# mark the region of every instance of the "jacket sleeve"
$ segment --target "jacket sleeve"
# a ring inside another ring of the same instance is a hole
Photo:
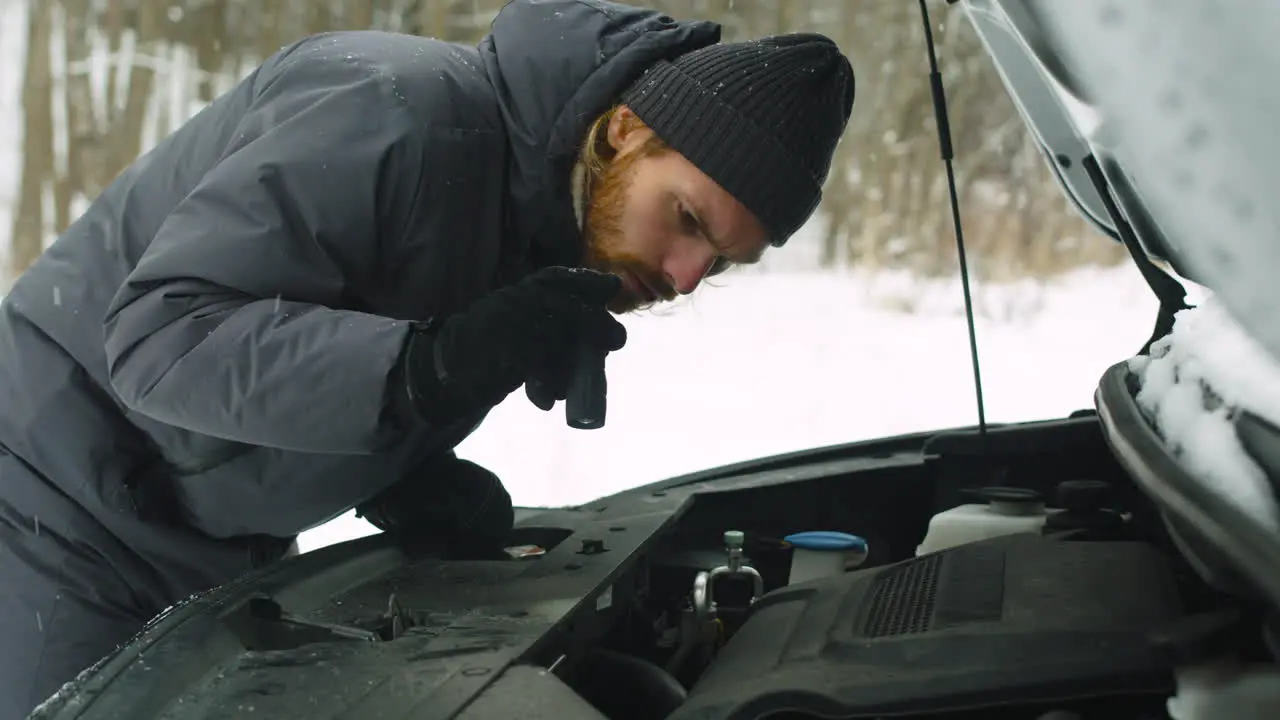
[[[422,186],[424,142],[408,111],[394,100],[393,80],[354,63],[315,59],[294,62],[257,81],[261,84],[223,156],[166,219],[114,299],[103,321],[111,386],[130,409],[161,422],[237,442],[314,453],[370,453],[397,437],[397,424],[386,410],[389,380],[408,331],[409,322],[346,309],[354,288],[370,288],[386,245],[397,242]]]

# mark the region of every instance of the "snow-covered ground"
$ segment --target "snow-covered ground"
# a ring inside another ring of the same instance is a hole
[[[673,310],[625,318],[630,334],[627,347],[610,357],[608,418],[604,429],[586,431],[567,428],[561,405],[544,415],[517,390],[457,452],[488,467],[503,478],[517,505],[572,504],[673,475],[774,453],[943,426],[973,424],[977,416],[959,283],[919,285],[898,277],[827,273],[743,274],[702,289]],[[1150,334],[1156,304],[1135,268],[1123,268],[1081,271],[1036,291],[980,288],[987,305],[1039,306],[1038,311],[1012,320],[979,320],[978,331],[988,416],[994,422],[1056,417],[1092,405],[1092,393],[1105,368],[1134,354]],[[349,514],[301,536],[302,551],[373,532],[371,526]],[[898,311],[907,296],[921,300],[915,314]]]

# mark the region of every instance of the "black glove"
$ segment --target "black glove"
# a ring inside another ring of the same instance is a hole
[[[524,382],[533,381],[527,390],[530,400],[545,411],[565,395],[576,347],[585,342],[604,352],[617,351],[626,343],[626,329],[605,308],[622,287],[619,277],[584,269],[550,266],[481,299],[467,310],[436,322],[416,327],[409,337],[402,362],[407,394],[418,414],[430,422],[447,423],[465,414],[497,405]]]
[[[459,459],[451,452],[429,462],[366,503],[357,506],[355,513],[403,544],[454,548],[484,555],[500,550],[513,525],[514,515],[511,498],[498,477],[490,471],[470,461]]]

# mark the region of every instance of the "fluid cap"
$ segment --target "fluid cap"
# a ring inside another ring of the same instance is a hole
[[[990,512],[1000,515],[1016,516],[1035,515],[1042,514],[1044,510],[1044,498],[1038,491],[1026,488],[995,486],[977,488],[970,488],[962,490],[962,494],[974,496],[986,502]]]
[[[786,536],[784,540],[798,549],[820,551],[856,551],[865,552],[867,548],[867,542],[859,536],[833,531],[805,531]]]

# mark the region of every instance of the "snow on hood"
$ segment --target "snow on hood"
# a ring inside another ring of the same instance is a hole
[[[1172,332],[1152,345],[1150,357],[1139,356],[1129,360],[1129,367],[1140,379],[1137,401],[1186,468],[1241,509],[1270,528],[1280,530],[1280,511],[1264,470],[1248,455],[1237,435],[1230,415],[1236,409],[1247,410],[1274,424],[1280,424],[1280,364],[1241,328],[1219,299],[1212,296],[1198,307],[1178,312]],[[1220,401],[1206,403],[1206,390]]]

